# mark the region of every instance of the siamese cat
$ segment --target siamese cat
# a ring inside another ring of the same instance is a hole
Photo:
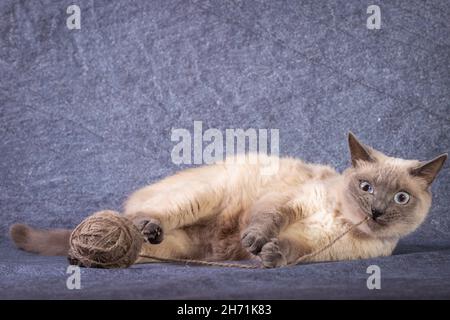
[[[141,254],[167,258],[200,259],[210,261],[257,259],[266,267],[280,267],[294,262],[300,257],[319,249],[340,235],[351,226],[369,217],[367,221],[350,232],[328,249],[312,257],[308,261],[326,261],[367,258],[391,255],[399,239],[415,230],[424,220],[430,208],[431,200],[430,186],[446,160],[447,154],[441,155],[430,161],[405,160],[388,156],[358,141],[350,132],[348,138],[352,165],[341,174],[328,166],[306,163],[294,158],[276,158],[254,154],[232,157],[216,164],[185,170],[139,190],[132,194],[124,205],[124,214],[135,223],[147,240]],[[18,248],[46,255],[67,255],[71,230],[38,230],[22,224],[14,224],[9,231]],[[266,163],[277,163],[277,170],[271,175],[262,174],[261,158]],[[137,262],[148,262],[142,258]]]

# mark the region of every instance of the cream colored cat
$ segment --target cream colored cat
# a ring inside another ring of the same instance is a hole
[[[231,158],[216,164],[183,171],[137,191],[126,202],[124,212],[140,229],[149,241],[143,248],[143,254],[167,258],[184,258],[220,261],[259,258],[265,267],[278,267],[294,262],[301,256],[318,249],[335,238],[351,226],[369,216],[370,220],[348,234],[324,252],[309,259],[316,261],[355,259],[390,255],[400,238],[414,231],[426,217],[431,204],[430,185],[446,160],[446,153],[428,162],[422,162],[389,157],[361,143],[350,133],[349,138],[352,166],[340,174],[330,167],[321,165],[304,163],[300,160],[289,158],[277,159],[254,155]],[[11,236],[19,248],[43,254],[63,254],[67,253],[70,230],[38,231],[20,223],[11,227]],[[262,161],[275,160],[277,172],[271,175],[262,174]]]

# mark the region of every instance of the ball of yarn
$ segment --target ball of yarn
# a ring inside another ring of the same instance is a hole
[[[86,267],[107,268],[124,268],[128,267],[134,263],[138,257],[144,240],[140,232],[130,220],[116,212],[107,210],[96,213],[82,221],[72,232],[70,238],[69,263]]]

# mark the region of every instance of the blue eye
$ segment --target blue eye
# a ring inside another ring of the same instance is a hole
[[[410,195],[406,192],[402,191],[395,194],[394,199],[394,201],[398,204],[399,204],[403,205],[408,203],[410,198]]]
[[[360,188],[364,191],[372,194],[374,190],[373,189],[373,188],[369,182],[365,181],[361,181],[360,184]]]

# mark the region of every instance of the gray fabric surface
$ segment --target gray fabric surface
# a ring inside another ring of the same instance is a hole
[[[0,266],[2,298],[59,299],[124,299],[297,299],[370,299],[389,298],[446,299],[450,298],[448,286],[450,279],[448,267],[450,263],[450,250],[435,251],[397,255],[385,258],[356,261],[320,263],[280,269],[270,269],[248,270],[243,269],[157,264],[136,265],[128,269],[81,269],[81,290],[70,290],[66,289],[67,269],[66,259],[62,257],[46,257],[15,251],[9,248],[7,257],[3,256]],[[374,264],[379,266],[381,271],[381,290],[368,290],[366,285],[367,277],[367,267]]]
[[[341,170],[350,163],[345,139],[348,129],[376,148],[398,157],[427,159],[449,150],[450,38],[450,5],[448,1],[259,1],[75,1],[82,8],[81,30],[67,30],[65,9],[74,1],[19,1],[3,0],[0,4],[0,250],[0,298],[104,298],[349,298],[450,297],[450,271],[449,165],[445,166],[433,187],[433,206],[428,219],[419,230],[401,242],[395,256],[367,261],[323,263],[278,270],[254,271],[154,264],[123,270],[82,270],[82,290],[72,291],[65,289],[65,259],[36,256],[16,250],[7,237],[8,226],[15,222],[25,222],[42,227],[73,227],[92,212],[107,208],[120,210],[121,204],[133,190],[183,168],[171,163],[171,128],[192,128],[194,120],[203,121],[204,128],[279,128],[281,154],[332,165]],[[365,285],[368,264],[378,264],[382,271],[382,290],[368,290]],[[381,30],[366,30],[366,7],[372,4],[380,4],[382,19]]]

